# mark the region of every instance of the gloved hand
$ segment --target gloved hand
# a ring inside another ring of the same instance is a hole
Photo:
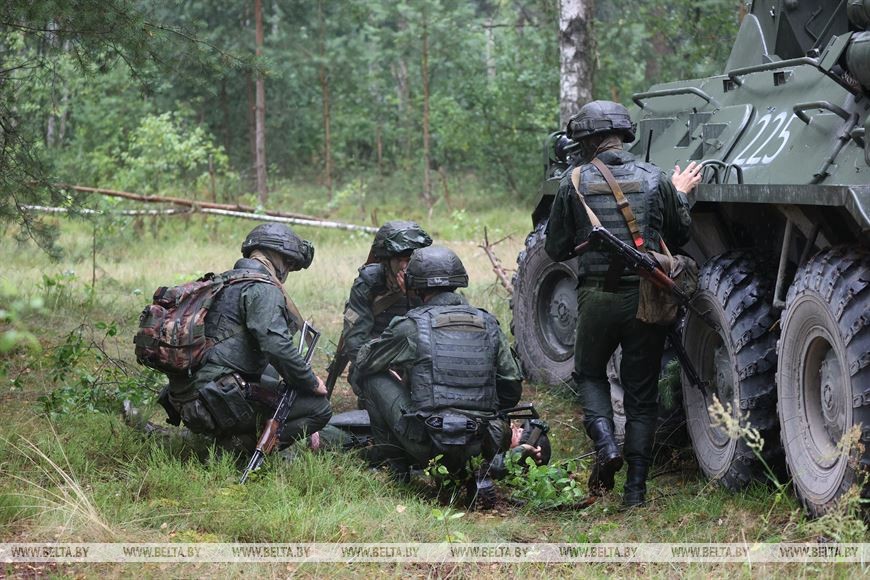
[[[195,399],[182,405],[180,412],[182,420],[186,427],[193,433],[209,433],[215,431],[215,426],[213,418],[209,412],[199,399]]]

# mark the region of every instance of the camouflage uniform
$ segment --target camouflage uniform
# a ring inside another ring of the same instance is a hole
[[[639,293],[637,276],[624,271],[613,288],[605,288],[605,276],[610,266],[609,256],[604,252],[589,251],[580,258],[574,380],[585,415],[584,422],[600,453],[600,442],[611,437],[613,414],[607,370],[608,361],[619,345],[623,346],[620,372],[625,394],[626,429],[624,456],[630,471],[643,472],[644,481],[650,460],[657,418],[658,380],[667,327],[642,323],[636,319]],[[615,176],[632,208],[647,249],[662,251],[660,243],[662,239],[674,250],[688,241],[691,221],[688,201],[684,193],[676,191],[669,178],[653,165],[641,162],[622,148],[618,141],[594,152]],[[592,227],[571,180],[572,166],[564,175],[552,207],[547,227],[545,250],[553,260],[562,261],[572,258],[574,248],[586,239]],[[580,188],[588,205],[606,228],[630,245],[634,244],[631,234],[601,173],[592,164],[582,164]],[[623,106],[604,102],[602,115],[600,100],[585,106],[575,118],[594,117],[599,123],[615,116],[617,125],[604,131],[583,131],[580,140],[595,133],[628,133],[633,141],[633,126]],[[610,457],[616,470],[621,466],[622,458]],[[606,488],[612,488],[612,476]]]
[[[484,434],[479,441],[473,438],[449,468],[458,470],[470,456],[482,452],[487,459],[510,446],[510,431],[507,422],[496,418],[497,411],[518,404],[522,393],[522,374],[505,337],[494,318],[486,312],[469,306],[463,298],[450,290],[433,295],[424,305],[393,321],[380,337],[364,345],[357,356],[356,365],[371,422],[373,438],[387,460],[424,465],[436,455],[445,452],[439,433],[433,432],[432,425],[446,434],[449,417],[460,417],[463,427],[470,418]],[[451,331],[440,339],[435,331],[442,318],[460,322],[453,325],[441,325],[440,329]],[[410,274],[417,254],[442,249],[434,247],[416,251],[408,268]],[[400,381],[390,373],[391,369],[401,372],[405,380]]]
[[[190,381],[170,382],[170,400],[192,432],[214,434],[223,446],[240,451],[253,451],[257,430],[264,420],[272,415],[279,395],[281,378],[300,392],[282,432],[279,444],[285,446],[305,433],[312,433],[325,426],[332,414],[327,397],[312,394],[319,384],[315,375],[299,354],[293,342],[293,335],[297,329],[290,316],[283,293],[276,283],[260,281],[241,282],[224,288],[218,295],[206,316],[204,333],[216,343],[206,354],[203,364]],[[271,273],[261,260],[244,258],[235,262],[234,271],[244,270],[260,277],[272,277]],[[254,249],[243,247],[243,251],[249,256]],[[209,400],[204,393],[217,394]]]
[[[396,293],[387,286],[385,266],[380,263],[363,265],[359,270],[359,274],[353,284],[345,307],[343,336],[345,352],[350,361],[354,361],[361,347],[367,342],[379,336],[394,318],[406,314],[409,309],[409,300],[404,296],[396,296],[394,302],[382,312],[376,315],[372,307],[377,299],[391,299],[387,296]],[[352,368],[350,375],[350,383],[356,395],[360,395],[359,388],[355,378],[355,373]],[[419,301],[415,300],[410,304],[411,307],[419,305]]]
[[[410,255],[413,250],[429,246],[433,241],[416,222],[396,220],[385,223],[378,231],[373,242],[368,263],[359,269],[359,274],[353,284],[345,308],[342,336],[343,344],[343,353],[352,364],[362,345],[380,335],[394,318],[406,314],[409,309],[419,305],[419,300],[404,297],[395,280],[395,273],[389,271],[391,258]],[[355,394],[360,398],[361,392],[352,366],[349,376],[349,381]],[[383,302],[385,307],[375,309],[378,302]]]

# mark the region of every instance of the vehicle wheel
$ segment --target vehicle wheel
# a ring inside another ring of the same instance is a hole
[[[657,421],[654,444],[654,462],[664,461],[672,456],[674,452],[683,449],[687,446],[687,436],[685,428],[685,418],[682,401],[682,389],[678,386],[674,387],[674,383],[679,383],[677,376],[672,380],[669,364],[676,358],[671,348],[666,348],[662,358]],[[620,346],[609,361],[607,368],[608,379],[610,383],[615,435],[620,443],[624,441],[626,419],[624,407],[624,392],[619,375],[622,351]]]
[[[870,253],[856,249],[836,248],[821,253],[800,269],[788,294],[786,308],[782,314],[782,332],[779,344],[779,369],[777,375],[780,420],[785,455],[796,493],[810,514],[816,516],[826,513],[853,484],[866,485],[859,472],[870,466],[870,454],[867,450],[870,428],[870,313],[867,308],[870,283]],[[860,438],[864,448],[861,453],[857,440],[850,441],[851,437]],[[857,433],[846,435],[857,426]]]
[[[776,413],[775,354],[776,335],[771,330],[775,322],[771,312],[771,283],[752,258],[740,252],[731,252],[709,259],[700,272],[698,290],[692,303],[720,326],[721,333],[716,332],[697,316],[689,312],[684,326],[683,343],[701,379],[707,382],[706,395],[691,385],[683,374],[683,397],[688,431],[699,467],[706,476],[730,489],[740,489],[754,480],[765,479],[764,464],[742,438],[732,439],[723,428],[712,426],[708,411],[715,395],[725,405],[731,404],[732,417],[749,417],[740,424],[758,429],[765,442],[761,457],[775,470],[781,469],[781,451]]]
[[[546,222],[541,222],[526,239],[525,248],[517,258],[518,269],[513,278],[514,291],[511,300],[512,320],[511,329],[516,339],[516,349],[527,377],[533,381],[554,385],[571,384],[573,367],[573,353],[577,312],[577,291],[576,260],[561,263],[555,262],[546,254],[544,247]]]

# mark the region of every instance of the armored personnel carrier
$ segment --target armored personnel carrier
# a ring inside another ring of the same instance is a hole
[[[724,331],[716,332],[690,313],[683,323],[683,342],[703,380],[708,381],[707,396],[683,380],[683,404],[693,449],[703,474],[734,490],[785,467],[798,497],[812,515],[824,514],[855,483],[870,492],[862,473],[870,468],[870,147],[867,143],[870,102],[870,0],[771,0],[754,3],[742,22],[723,73],[714,77],[662,83],[632,97],[638,137],[629,150],[664,168],[693,161],[703,162],[705,169],[694,200],[692,242],[683,249],[703,265],[694,305],[714,318]],[[563,133],[553,133],[545,146],[545,179],[532,219],[534,228],[518,261],[513,308],[513,328],[520,356],[530,378],[549,383],[570,382],[576,314],[576,268],[572,262],[552,263],[543,250],[549,208],[563,173],[573,164],[572,146]],[[731,407],[733,416],[759,431],[765,443],[760,453],[711,424],[707,410],[714,396]]]

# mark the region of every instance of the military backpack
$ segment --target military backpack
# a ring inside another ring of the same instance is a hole
[[[159,287],[154,293],[152,303],[145,307],[139,318],[139,328],[134,338],[135,352],[138,363],[169,375],[181,375],[192,376],[204,362],[205,355],[215,342],[205,334],[205,320],[208,312],[218,294],[229,285],[246,281],[254,281],[275,284],[270,277],[249,272],[231,271],[220,275],[208,273],[195,281],[172,287]]]

